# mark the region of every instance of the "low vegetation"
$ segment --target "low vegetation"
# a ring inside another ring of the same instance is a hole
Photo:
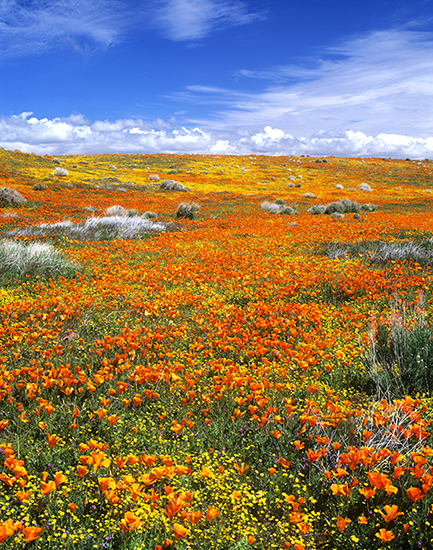
[[[73,550],[366,550],[432,549],[433,462],[432,272],[433,197],[423,191],[432,187],[433,163],[426,161],[292,157],[153,155],[118,155],[43,157],[0,150],[0,184],[26,198],[26,202],[3,202],[0,220],[0,543],[4,549]],[[66,169],[67,175],[53,177],[53,167]],[[167,185],[165,177],[176,172],[176,182]],[[177,191],[189,191],[182,205]],[[37,189],[37,182],[47,182],[47,189]]]

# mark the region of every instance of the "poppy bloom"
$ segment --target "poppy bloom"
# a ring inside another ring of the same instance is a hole
[[[332,484],[331,486],[331,490],[335,496],[343,496],[347,498],[349,496],[350,490],[347,483],[343,484]]]
[[[409,499],[415,503],[416,502],[420,500],[424,497],[424,495],[420,489],[415,487],[413,487],[406,490]]]
[[[4,542],[8,537],[14,534],[15,530],[13,522],[11,519],[10,519],[0,524],[0,544]]]
[[[367,487],[368,488],[359,489],[359,493],[363,495],[366,499],[368,499],[372,497],[376,494],[376,490],[375,488]]]
[[[206,514],[206,520],[209,521],[210,521],[220,515],[220,511],[218,509],[211,507],[209,507]]]
[[[53,448],[61,439],[61,438],[55,435],[50,435],[52,434],[46,433],[48,442],[50,448]]]
[[[138,527],[141,523],[141,522],[133,512],[126,512],[124,517],[121,521],[121,526],[122,530],[126,531],[130,531]]]
[[[381,540],[383,542],[388,542],[394,538],[394,533],[393,535],[392,531],[387,531],[387,530],[383,528],[381,529],[380,529],[378,533],[375,534],[375,536]]]
[[[203,516],[202,512],[198,511],[191,511],[188,517],[188,518],[192,525],[196,525],[201,519]]]
[[[188,535],[189,531],[182,525],[178,523],[174,523],[173,525],[173,529],[175,536],[176,539],[181,538],[182,538]]]
[[[34,527],[26,527],[23,532],[25,540],[30,541],[34,540],[41,534],[44,529],[42,526],[42,528]]]
[[[337,518],[337,522],[336,522],[338,530],[339,530],[341,534],[346,528],[347,526],[351,521],[349,518],[343,518],[339,516]]]
[[[48,483],[42,482],[41,485],[41,491],[42,495],[47,495],[56,489],[56,485],[54,481],[49,481]]]
[[[358,518],[358,522],[362,525],[367,524],[367,522],[368,522],[366,517],[362,515]]]
[[[234,464],[234,465],[235,468],[242,477],[245,472],[245,471],[249,469],[249,465],[245,465],[243,462],[240,466],[238,464]]]
[[[385,504],[384,509],[385,512],[379,511],[379,512],[385,520],[387,522],[393,521],[392,520],[396,517],[405,514],[402,512],[398,512],[398,507],[399,506],[395,505],[390,506]]]

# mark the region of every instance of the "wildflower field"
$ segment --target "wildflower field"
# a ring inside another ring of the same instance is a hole
[[[0,149],[0,191],[0,545],[6,549],[242,550],[403,549],[433,548],[433,358],[432,348],[433,162],[416,160],[166,155],[114,155],[43,157]]]

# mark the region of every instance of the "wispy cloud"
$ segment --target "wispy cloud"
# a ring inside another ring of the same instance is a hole
[[[38,0],[31,2],[20,2],[16,0],[0,0],[0,51],[3,57],[22,56],[37,53],[41,53],[59,44],[71,42],[77,47],[89,46],[108,47],[117,41],[123,32],[125,24],[124,16],[120,17],[122,3],[118,0]]]
[[[0,0],[0,55],[4,58],[37,54],[62,45],[67,45],[84,50],[109,47],[125,39],[131,32],[153,28],[165,38],[175,41],[195,41],[223,27],[246,24],[264,15],[250,12],[245,3],[239,0],[155,0],[145,3],[135,0],[35,0],[28,2],[21,2],[17,0]]]
[[[230,108],[223,111],[216,111],[214,118],[205,122],[211,129],[242,128],[251,130],[268,125],[276,125],[289,133],[297,135],[309,135],[320,129],[349,128],[353,130],[376,134],[383,132],[423,136],[429,135],[433,128],[433,37],[431,33],[400,29],[373,32],[365,36],[353,38],[338,46],[321,53],[316,62],[316,68],[305,69],[301,66],[280,67],[259,73],[247,70],[236,72],[237,76],[268,78],[273,80],[286,81],[269,87],[258,93],[244,93],[232,98]],[[192,102],[203,97],[198,88],[189,87],[189,97]],[[226,100],[231,94],[229,90],[221,94]],[[295,78],[296,82],[286,82]]]
[[[153,17],[156,25],[168,39],[176,41],[194,41],[202,38],[222,27],[242,25],[263,17],[264,13],[254,13],[249,11],[246,3],[239,0],[160,0],[153,5]]]

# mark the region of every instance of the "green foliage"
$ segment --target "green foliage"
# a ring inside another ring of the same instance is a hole
[[[33,190],[39,191],[47,189],[47,185],[44,184],[40,182],[38,182],[33,186]]]
[[[388,318],[377,323],[376,327],[372,327],[369,346],[364,354],[364,363],[372,380],[380,394],[396,396],[420,394],[426,393],[430,395],[433,391],[433,375],[432,332],[426,321],[426,314],[422,297],[415,306],[410,308],[403,302],[396,301]]]
[[[312,205],[308,210],[309,213],[315,215],[320,215],[325,213],[326,207],[322,205]]]

